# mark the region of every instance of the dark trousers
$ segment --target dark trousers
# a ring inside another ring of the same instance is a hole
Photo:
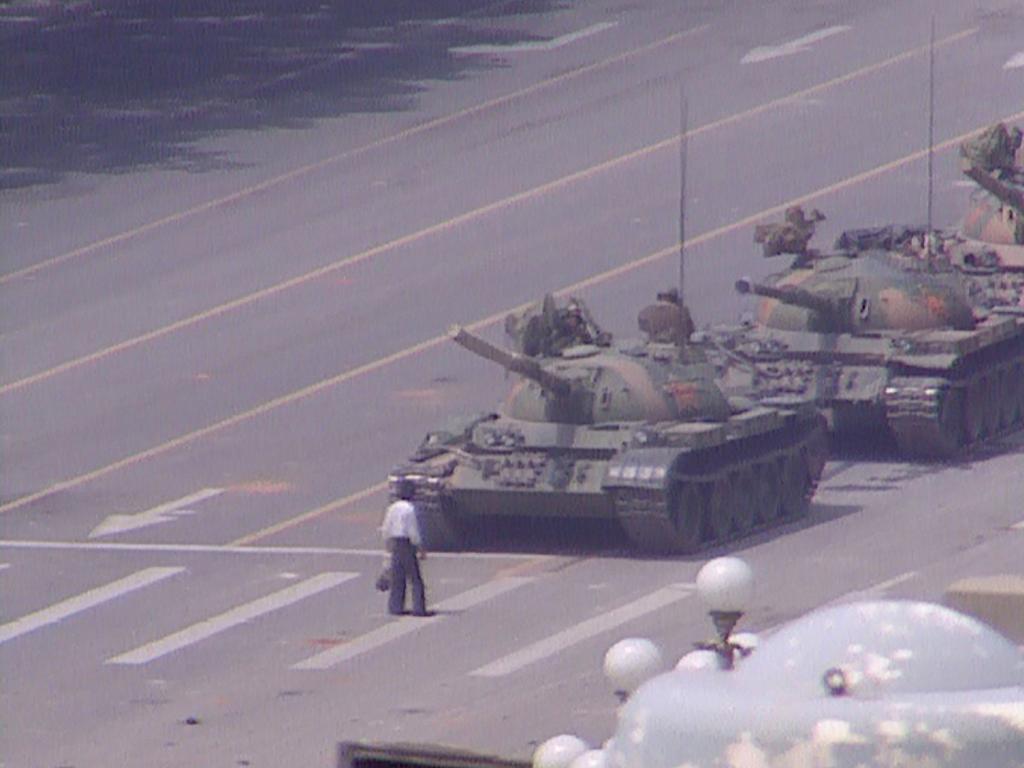
[[[409,538],[391,538],[391,579],[389,597],[389,613],[398,614],[403,612],[405,603],[406,580],[411,582],[412,592],[413,614],[422,614],[426,613],[425,591],[415,547]]]

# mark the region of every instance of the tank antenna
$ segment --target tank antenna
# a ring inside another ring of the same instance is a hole
[[[935,33],[935,19],[933,14],[931,20],[929,54],[929,89],[927,179],[927,210],[926,253],[929,257],[933,255],[932,245],[933,235],[933,166],[934,144],[934,55]]]
[[[681,126],[680,143],[680,162],[679,229],[679,296],[680,304],[685,305],[685,260],[684,256],[685,246],[685,216],[687,149],[688,117],[688,106],[685,91],[685,87],[680,85],[680,122]]]

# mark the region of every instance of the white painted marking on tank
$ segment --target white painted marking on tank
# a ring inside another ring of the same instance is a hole
[[[103,586],[85,592],[57,603],[51,606],[0,626],[0,643],[62,620],[133,591],[152,584],[186,570],[184,567],[154,567],[141,570]]]
[[[693,594],[694,586],[690,584],[673,584],[649,594],[642,598],[587,620],[532,644],[475,670],[470,674],[483,677],[499,677],[511,674],[529,665],[543,660],[579,643],[590,639],[650,613],[661,609]]]
[[[188,505],[194,504],[219,495],[225,491],[221,488],[206,488],[176,500],[162,504],[142,512],[131,514],[115,514],[107,517],[89,533],[89,538],[93,538],[108,535],[116,534],[171,520],[178,516],[195,514],[195,510],[189,509]]]
[[[809,50],[811,45],[834,35],[853,29],[848,26],[833,26],[807,34],[801,37],[776,46],[764,46],[755,48],[748,52],[741,60],[742,64],[758,63],[775,58],[786,56]]]
[[[109,659],[106,664],[141,665],[182,649],[231,628],[314,595],[357,577],[359,573],[347,572],[326,572],[318,575],[195,624],[165,637]]]
[[[515,53],[553,50],[617,26],[617,22],[601,22],[571,33],[567,33],[549,40],[533,41],[504,45],[496,44],[484,45],[486,44],[449,48],[450,52],[457,55],[462,54],[470,55],[479,54],[487,54],[498,55],[508,53]]]
[[[81,542],[22,540],[0,540],[0,548],[94,551],[150,552],[169,553],[208,554],[277,555],[333,555],[381,557],[385,553],[380,549],[335,548],[329,547],[208,545],[204,544],[161,544],[118,542]],[[430,559],[485,560],[500,560],[527,561],[548,559],[555,560],[563,556],[490,552],[430,552]]]
[[[531,578],[511,577],[496,579],[428,607],[436,611],[435,615],[427,617],[403,617],[382,626],[348,642],[317,654],[293,665],[292,669],[304,670],[328,668],[351,659],[436,623],[444,618],[443,613],[462,611],[508,592],[531,581]]]
[[[1017,68],[1024,67],[1024,50],[1011,57],[1003,66],[1003,68],[1008,70]]]

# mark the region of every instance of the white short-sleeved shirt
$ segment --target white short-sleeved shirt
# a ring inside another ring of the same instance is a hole
[[[381,528],[382,535],[385,539],[394,538],[409,538],[413,544],[419,546],[421,542],[419,529],[414,505],[410,502],[405,500],[396,500],[388,506]]]

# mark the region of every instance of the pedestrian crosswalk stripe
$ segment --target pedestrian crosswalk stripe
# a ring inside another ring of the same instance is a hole
[[[142,665],[228,629],[336,586],[360,575],[352,572],[326,572],[198,623],[160,639],[109,659],[106,664]]]
[[[694,586],[687,584],[674,584],[656,591],[640,599],[585,621],[530,645],[473,671],[472,676],[497,677],[508,675],[526,666],[556,654],[573,645],[601,634],[642,616],[665,607],[692,594]]]
[[[152,567],[137,572],[126,577],[60,602],[41,610],[0,626],[0,644],[47,625],[52,624],[116,598],[122,595],[149,585],[184,571],[185,567]]]
[[[442,613],[462,611],[499,596],[531,581],[528,577],[508,577],[493,580],[440,602],[433,607],[438,613],[428,618],[414,617],[405,617],[382,626],[344,644],[326,650],[293,665],[293,669],[307,670],[312,669],[325,669],[348,660],[419,630],[442,619]]]

